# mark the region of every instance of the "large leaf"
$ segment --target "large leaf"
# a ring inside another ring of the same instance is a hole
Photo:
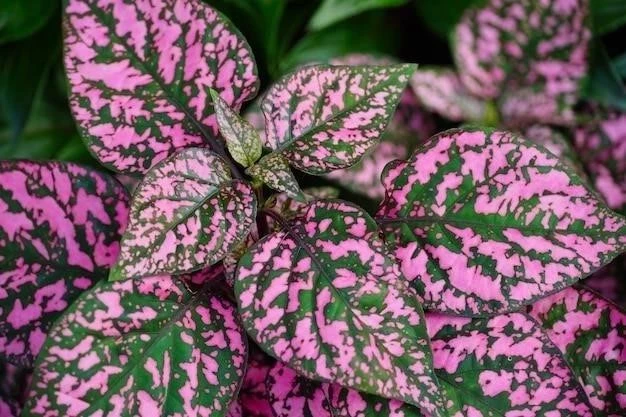
[[[256,198],[252,187],[245,181],[231,180],[229,169],[224,161],[209,150],[197,148],[189,148],[180,151],[153,168],[136,188],[131,206],[129,225],[122,238],[120,257],[110,275],[110,279],[115,280],[168,273],[177,274],[194,271],[219,261],[245,238],[255,220],[256,208]]]
[[[428,328],[432,343],[437,376],[447,395],[449,415],[453,417],[569,416],[588,417],[594,416],[585,395],[574,374],[558,350],[543,333],[538,325],[527,315],[520,313],[505,314],[490,318],[474,319],[448,316],[435,313],[426,314]]]
[[[52,323],[76,298],[79,294],[107,275],[109,267],[114,263],[119,251],[119,239],[127,220],[128,202],[125,189],[110,176],[74,164],[53,162],[41,163],[21,161],[0,161],[0,283],[0,354],[12,362],[27,366],[31,365],[41,346]]]
[[[186,415],[224,416],[232,398],[238,390],[245,366],[246,344],[234,305],[203,289],[194,294],[181,282],[168,277],[154,277],[141,280],[128,280],[121,282],[102,282],[79,299],[54,326],[37,362],[29,396],[23,416],[86,416],[101,413],[108,415],[144,417]]]
[[[418,406],[434,416],[441,415],[442,403],[432,371],[431,358],[422,312],[415,293],[406,286],[394,261],[388,257],[374,220],[357,206],[338,200],[320,200],[311,203],[280,231],[268,235],[252,246],[240,260],[235,283],[235,289],[243,321],[248,333],[264,350],[307,377],[321,381],[331,381],[346,387],[408,402]]]
[[[32,0],[27,2],[17,1],[3,1],[0,5],[0,44],[21,39],[30,35],[45,25],[57,9],[58,5],[58,1],[42,0]],[[44,56],[47,51],[41,51]]]
[[[312,174],[320,174],[354,165],[366,151],[377,143],[389,123],[410,76],[415,70],[415,65],[404,65],[362,67],[321,65],[302,68],[282,78],[266,93],[261,106],[267,122],[265,140],[266,146],[277,152],[282,152],[294,167]]]
[[[579,379],[589,398],[590,404],[595,408],[595,416],[619,416],[626,407],[626,313],[615,305],[589,290],[582,287],[574,287],[566,289],[532,305],[529,313],[541,323],[548,336],[560,350]]]
[[[324,0],[319,8],[309,22],[309,28],[315,30],[323,29],[337,22],[367,10],[372,9],[399,6],[405,4],[409,0]]]
[[[626,24],[626,3],[621,0],[591,0],[591,13],[593,20],[593,24],[594,34],[601,35],[618,29]]]
[[[407,163],[398,161],[387,166],[383,178],[387,193],[377,215],[405,275],[422,296],[427,307],[435,310],[468,315],[482,315],[515,310],[587,276],[626,249],[626,220],[608,209],[570,168],[549,152],[512,133],[474,129],[453,129],[437,135],[419,147]]]
[[[469,91],[482,98],[500,98],[501,113],[509,122],[520,123],[528,121],[559,123],[571,123],[574,118],[573,106],[578,99],[578,84],[587,72],[587,45],[590,38],[590,30],[586,27],[588,0],[559,1],[555,0],[520,2],[516,0],[490,0],[486,6],[467,10],[456,29],[454,39],[454,53],[461,79]]]
[[[128,2],[121,0],[66,0],[65,26],[65,63],[70,85],[70,104],[82,134],[92,152],[109,168],[125,173],[143,173],[179,148],[215,142],[217,127],[209,92],[213,87],[231,107],[237,108],[256,93],[258,84],[254,59],[247,43],[229,21],[213,9],[197,0],[166,0],[159,2]]]

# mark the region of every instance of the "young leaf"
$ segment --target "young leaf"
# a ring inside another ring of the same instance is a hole
[[[172,154],[176,149],[197,145],[206,145],[215,140],[217,126],[209,96],[210,88],[217,90],[230,107],[238,109],[242,102],[253,97],[258,90],[258,80],[254,58],[247,43],[233,25],[215,10],[198,0],[166,0],[158,2],[127,2],[120,0],[67,0],[64,18],[65,38],[65,64],[70,86],[70,104],[82,135],[91,150],[104,165],[116,171],[133,174],[144,173],[154,164]]]
[[[581,381],[597,416],[616,416],[621,414],[626,407],[626,313],[613,304],[591,291],[582,287],[571,287],[531,305],[530,313],[543,327],[547,335],[563,354],[574,372]]]
[[[366,151],[377,143],[389,123],[406,85],[415,68],[411,63],[402,65],[361,67],[320,65],[302,68],[282,78],[265,95],[261,107],[267,121],[265,143],[270,148],[285,155],[292,165],[302,171],[316,175],[350,166],[357,162]]]
[[[305,197],[300,188],[298,183],[290,169],[287,159],[279,153],[270,153],[262,158],[259,162],[250,167],[246,172],[254,178],[264,183],[274,190],[285,193],[290,197],[299,201],[306,201]]]
[[[418,291],[429,309],[467,315],[483,315],[515,310],[581,279],[610,261],[626,248],[626,220],[604,206],[580,177],[553,155],[512,133],[474,129],[454,129],[436,135],[419,147],[409,161],[392,163],[386,167],[383,178],[387,194],[376,215],[394,251],[403,273]]]
[[[199,415],[224,416],[232,398],[238,390],[245,366],[246,341],[233,304],[203,289],[193,295],[183,283],[169,277],[153,277],[140,280],[128,280],[121,282],[102,282],[82,296],[53,327],[36,364],[36,368],[23,416],[28,417],[53,415],[84,416],[105,412],[110,415],[152,417],[162,415]]]
[[[243,166],[248,167],[255,163],[261,157],[262,151],[262,144],[259,135],[253,126],[234,111],[230,107],[219,95],[215,90],[211,89],[210,91],[220,132],[224,138],[229,151],[234,160]]]
[[[178,152],[149,171],[136,190],[131,204],[130,223],[122,238],[120,257],[110,275],[111,280],[155,275],[165,273],[179,274],[194,271],[218,262],[240,242],[245,238],[255,220],[256,198],[253,190],[247,182],[230,179],[230,172],[225,162],[209,150],[197,148],[188,148]]]
[[[425,108],[453,121],[483,121],[487,110],[486,101],[474,96],[467,91],[461,82],[458,75],[452,69],[430,67],[432,68],[421,68],[414,73],[410,82],[413,90],[421,103]]]
[[[473,319],[430,313],[426,315],[429,333],[431,337],[437,376],[449,399],[448,412],[450,416],[493,417],[524,416],[569,416],[590,417],[594,416],[583,390],[575,376],[558,350],[543,333],[537,323],[525,314],[515,313],[500,315],[490,318]]]
[[[338,200],[319,200],[311,203],[293,221],[284,224],[282,230],[268,235],[252,246],[240,260],[235,283],[235,290],[244,324],[249,334],[263,349],[308,378],[321,381],[331,381],[347,387],[417,405],[433,416],[439,416],[443,407],[431,366],[431,358],[422,311],[415,293],[405,285],[396,265],[386,253],[385,245],[378,235],[376,224],[360,207]]]
[[[559,1],[555,0],[520,2],[516,0],[490,0],[485,7],[470,9],[465,13],[454,34],[454,55],[462,82],[471,93],[483,98],[500,98],[500,109],[504,118],[513,123],[533,122],[570,123],[574,120],[573,107],[577,100],[579,83],[587,71],[587,48],[591,33],[586,24],[588,0]]]
[[[6,161],[0,163],[0,284],[0,355],[13,363],[30,367],[41,346],[52,323],[73,301],[82,292],[107,275],[109,267],[114,263],[119,251],[119,239],[127,220],[128,200],[124,187],[108,175],[70,163],[48,162]]]
[[[294,199],[285,193],[281,193],[277,194],[274,194],[265,201],[264,209],[271,211],[287,219],[291,219],[297,215],[303,210],[305,210],[308,204],[304,202]],[[311,187],[304,190],[303,191],[308,200],[335,199],[339,196],[339,192],[336,188],[325,186],[320,187]]]

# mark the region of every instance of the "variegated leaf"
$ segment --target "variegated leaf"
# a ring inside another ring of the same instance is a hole
[[[563,133],[556,129],[546,125],[531,125],[523,131],[523,136],[532,142],[542,146],[553,154],[561,159],[561,161],[567,164],[579,174],[581,178],[585,178],[586,174],[571,142]]]
[[[273,152],[265,156],[255,164],[249,168],[246,172],[254,178],[264,183],[274,190],[285,193],[291,198],[301,201],[305,201],[305,197],[300,188],[298,183],[290,169],[287,159],[280,153]]]
[[[102,282],[81,297],[54,326],[38,360],[23,417],[62,415],[70,417],[100,415],[152,417],[159,416],[226,416],[229,404],[239,387],[245,366],[246,341],[233,304],[203,289],[193,295],[182,282],[167,277],[157,277],[117,282]]]
[[[264,203],[264,209],[269,210],[287,219],[290,219],[296,216],[299,212],[307,207],[307,203],[302,202],[294,199],[285,193],[271,195]],[[339,191],[335,188],[327,186],[322,186],[320,187],[310,187],[303,190],[303,192],[308,200],[336,199],[339,195]]]
[[[595,416],[619,417],[626,408],[626,313],[614,304],[591,291],[582,287],[571,287],[533,304],[529,310],[531,315],[541,324],[547,335],[560,350],[579,379],[589,398],[590,403],[595,410]]]
[[[438,114],[447,119],[454,121],[481,121],[485,118],[487,111],[487,102],[471,94],[464,86],[454,70],[443,68],[428,67],[418,69],[412,76],[410,83],[419,101],[425,108]]]
[[[130,2],[123,0],[66,0],[64,20],[65,36],[65,64],[70,86],[70,104],[80,130],[90,149],[105,166],[120,172],[143,173],[179,148],[197,145],[208,145],[217,133],[217,126],[209,94],[211,87],[232,107],[239,108],[242,102],[254,96],[259,86],[254,59],[247,43],[233,25],[215,10],[198,0],[165,0],[157,2]]]
[[[376,224],[360,207],[338,200],[321,200],[310,203],[293,221],[283,224],[283,230],[268,235],[255,244],[240,260],[235,283],[235,289],[243,321],[249,335],[268,352],[309,378],[321,381],[331,381],[347,387],[390,398],[398,399],[419,406],[433,416],[441,416],[443,405],[432,371],[431,358],[422,312],[415,293],[406,285],[394,261],[387,255],[385,245],[378,235]]]
[[[189,148],[180,151],[155,166],[137,187],[131,204],[130,223],[122,238],[120,256],[110,275],[111,280],[155,275],[165,273],[178,274],[194,271],[218,262],[246,237],[255,220],[256,208],[256,196],[250,185],[242,180],[231,180],[229,169],[224,161],[209,150],[198,148]]]
[[[237,114],[219,95],[215,90],[211,89],[210,91],[220,132],[224,138],[228,149],[233,159],[244,167],[248,167],[255,163],[261,156],[262,152],[262,146],[261,139],[255,128],[248,122]]]
[[[587,26],[588,0],[532,0],[521,2],[514,0],[489,0],[485,6],[469,9],[456,28],[454,36],[454,53],[461,80],[467,89],[476,96],[484,98],[498,98],[500,111],[504,118],[510,123],[539,122],[558,123],[571,123],[574,119],[573,106],[578,99],[579,83],[587,71],[587,49],[591,33]]]
[[[427,307],[435,310],[470,315],[482,315],[515,310],[587,276],[626,249],[626,220],[604,206],[580,177],[553,155],[512,133],[474,129],[454,129],[437,135],[421,146],[407,162],[396,162],[387,166],[382,178],[388,193],[377,215],[405,275],[422,296]]]
[[[295,168],[313,174],[322,174],[334,170],[348,167],[356,163],[365,152],[377,143],[389,123],[407,82],[415,69],[415,65],[403,64],[401,65],[360,67],[323,65],[304,67],[282,78],[266,93],[261,106],[267,122],[265,144],[274,151],[283,153]]]
[[[429,333],[431,337],[437,376],[441,385],[445,389],[448,400],[448,416],[453,417],[506,417],[515,416],[532,417],[565,416],[590,417],[594,416],[585,394],[576,377],[558,350],[543,333],[541,329],[533,319],[523,313],[513,313],[477,319],[448,316],[436,313],[428,313],[426,317]]]
[[[108,270],[118,256],[120,235],[126,225],[128,212],[128,198],[123,186],[108,175],[70,163],[46,162],[6,161],[0,164],[0,355],[9,361],[24,366],[31,366],[53,322],[73,301],[80,293],[107,276]]]

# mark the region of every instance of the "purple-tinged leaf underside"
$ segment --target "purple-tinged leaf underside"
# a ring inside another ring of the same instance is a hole
[[[334,170],[348,167],[356,163],[364,153],[378,142],[389,123],[407,83],[415,68],[411,63],[388,66],[365,66],[361,67],[321,65],[304,67],[284,77],[271,87],[264,97],[261,107],[266,119],[265,145],[275,151],[283,153],[294,167],[308,173],[318,175]]]
[[[617,113],[610,115],[598,122],[594,122],[576,129],[575,134],[575,146],[582,158],[596,188],[606,201],[608,206],[626,215],[626,113]]]
[[[116,171],[134,174],[144,173],[153,165],[183,147],[208,145],[217,136],[217,126],[209,91],[214,88],[231,107],[239,108],[244,100],[254,97],[258,88],[258,79],[253,55],[247,43],[233,25],[215,10],[198,0],[165,0],[157,2],[129,2],[122,0],[66,0],[64,20],[65,40],[65,65],[70,87],[70,104],[80,131],[91,151],[106,166]]]
[[[31,376],[30,370],[12,364],[0,359],[0,416],[5,417],[19,417],[21,412],[26,392]]]
[[[221,158],[209,150],[200,148],[188,148],[179,151],[150,170],[136,189],[131,205],[129,225],[122,238],[120,256],[110,275],[110,280],[115,280],[162,274],[179,274],[194,271],[218,262],[238,245],[248,234],[255,220],[256,210],[256,198],[252,187],[246,182],[239,180],[231,180],[229,168]]]
[[[415,293],[406,285],[395,263],[387,254],[374,220],[357,206],[338,200],[319,200],[311,203],[292,221],[283,223],[283,230],[268,235],[252,246],[240,260],[235,283],[235,289],[243,322],[249,334],[264,350],[307,377],[319,381],[331,381],[343,386],[417,405],[433,416],[441,416],[443,405],[431,367],[431,358],[422,311]]]
[[[547,151],[512,133],[474,129],[453,129],[437,135],[419,147],[408,162],[396,161],[386,167],[382,177],[388,194],[379,208],[377,217],[399,262],[403,275],[413,283],[428,309],[464,315],[485,315],[511,311],[574,283],[608,263],[626,248],[626,220],[608,209],[572,170]]]
[[[491,0],[483,7],[468,9],[457,26],[454,35],[454,55],[461,80],[467,89],[477,97],[498,99],[500,112],[507,122],[517,124],[530,122],[571,123],[574,119],[573,107],[578,98],[579,83],[587,72],[587,50],[591,33],[587,25],[588,0],[535,0],[524,2],[513,0]]]
[[[248,360],[246,371],[238,399],[246,416],[253,417],[275,417],[270,402],[266,383],[267,375],[277,361],[254,346],[256,345],[250,344]]]
[[[558,350],[543,333],[537,323],[530,317],[521,313],[510,313],[488,318],[467,318],[447,316],[439,313],[427,313],[426,318],[433,351],[437,377],[448,398],[448,416],[453,417],[504,417],[515,416],[532,417],[565,416],[594,417],[586,396],[576,377]]]
[[[71,417],[104,414],[108,415],[149,417],[160,416],[225,416],[230,402],[240,386],[246,359],[246,341],[233,304],[203,289],[194,294],[181,282],[169,277],[153,277],[140,280],[127,280],[119,282],[102,282],[81,297],[54,326],[37,362],[23,417],[59,415]]]
[[[599,294],[604,298],[608,299],[622,308],[626,308],[626,280],[623,279],[626,277],[626,255],[621,255],[608,265],[600,269],[583,281],[584,285],[590,288]]]
[[[261,139],[256,129],[248,122],[239,116],[219,95],[215,90],[210,90],[211,95],[220,132],[224,138],[229,152],[233,159],[244,167],[248,167],[255,163],[261,156],[262,152],[262,144]]]
[[[410,84],[420,103],[427,109],[447,119],[454,121],[480,121],[484,119],[486,112],[486,101],[472,95],[463,85],[457,74],[452,69],[429,67],[418,69],[411,78]]]
[[[124,187],[108,175],[70,163],[50,162],[6,161],[0,163],[0,259],[0,356],[11,362],[24,366],[31,366],[53,322],[73,301],[78,295],[99,280],[106,278],[109,269],[118,256],[120,235],[126,226],[128,211],[128,198]]]
[[[541,325],[549,338],[559,349],[579,379],[595,411],[595,416],[616,417],[622,415],[626,407],[626,313],[615,305],[592,291],[580,286],[565,289],[532,305],[529,312]]]
[[[297,200],[304,201],[305,197],[298,183],[290,169],[288,160],[280,153],[273,152],[263,157],[255,164],[245,171],[255,179],[264,183],[271,188],[279,192],[284,192],[292,198]]]
[[[293,370],[279,362],[274,365],[267,377],[267,384],[270,402],[275,417],[416,417],[423,416],[417,408],[397,400],[391,400],[364,393],[334,384],[314,381],[299,375]]]

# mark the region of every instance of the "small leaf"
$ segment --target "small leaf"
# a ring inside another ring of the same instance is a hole
[[[583,278],[610,261],[626,248],[626,220],[608,209],[587,186],[585,181],[553,155],[512,133],[467,128],[450,130],[436,135],[419,147],[409,161],[392,163],[382,173],[387,195],[376,215],[394,251],[403,273],[413,283],[428,309],[466,315],[486,315],[515,310]]]
[[[262,151],[262,144],[259,135],[253,126],[231,109],[225,101],[220,97],[216,91],[211,89],[210,91],[220,132],[224,137],[229,151],[234,160],[243,166],[248,167],[255,163],[261,157]]]
[[[270,149],[284,154],[292,166],[305,172],[316,175],[351,166],[357,162],[365,152],[377,143],[388,125],[407,83],[415,68],[411,63],[402,65],[361,67],[320,65],[302,68],[278,81],[265,95],[261,107],[267,121],[265,143]]]
[[[224,416],[232,398],[238,390],[245,366],[246,344],[234,305],[203,289],[193,295],[183,283],[168,277],[154,277],[141,280],[128,280],[121,282],[102,282],[82,296],[55,325],[37,361],[30,392],[23,415],[27,417],[55,415],[84,416],[101,413],[105,410],[112,415],[146,417],[184,415]]]
[[[474,96],[467,91],[461,82],[458,75],[451,69],[431,67],[433,68],[421,68],[413,74],[410,83],[418,99],[425,108],[453,121],[483,121],[486,111],[486,101],[485,101]]]
[[[217,124],[209,97],[210,88],[216,89],[229,106],[238,109],[244,101],[253,97],[258,90],[258,77],[253,55],[247,43],[230,22],[212,8],[197,0],[166,0],[158,2],[138,2],[82,0],[67,0],[64,18],[65,38],[65,64],[70,86],[70,105],[82,135],[94,155],[107,167],[120,172],[132,174],[144,173],[156,163],[183,147],[209,144],[217,133]]]
[[[247,182],[230,179],[230,172],[225,162],[209,150],[197,148],[189,148],[180,151],[154,167],[137,187],[131,204],[130,223],[122,238],[120,257],[111,272],[109,280],[148,276],[166,273],[177,274],[194,271],[218,262],[244,239],[255,220],[256,200],[254,192]]]
[[[395,263],[386,253],[385,243],[380,239],[375,222],[361,208],[339,200],[319,200],[311,203],[300,215],[284,226],[281,231],[269,234],[252,246],[240,260],[235,283],[235,291],[243,321],[249,335],[267,352],[308,378],[320,381],[331,381],[343,386],[417,405],[433,416],[441,416],[443,405],[431,368],[431,358],[422,311],[414,292],[406,286]]]
[[[290,169],[289,164],[285,157],[278,153],[270,153],[262,158],[259,162],[249,168],[246,172],[254,178],[264,183],[273,189],[280,192],[284,192],[290,197],[300,201],[305,201],[305,197],[300,188],[296,179]]]
[[[454,34],[454,55],[462,82],[471,93],[481,98],[498,98],[501,115],[510,123],[520,124],[530,122],[568,124],[574,121],[573,107],[577,102],[580,82],[587,72],[587,51],[591,33],[587,26],[588,0],[559,1],[555,0],[520,2],[516,0],[490,0],[486,6],[466,11]]]
[[[618,416],[626,407],[626,313],[615,305],[593,292],[583,287],[571,287],[548,297],[532,305],[529,312],[541,325],[549,338],[558,347],[576,375],[580,379],[597,416]]]
[[[85,290],[106,277],[119,252],[119,239],[127,220],[128,210],[128,199],[124,188],[109,175],[69,163],[50,162],[0,161],[0,244],[1,249],[0,270],[0,355],[9,361],[27,367],[31,366],[54,320]]]
[[[367,10],[390,7],[396,7],[405,4],[409,0],[324,0],[309,22],[309,28],[313,30],[319,30],[327,27],[335,23]]]
[[[430,313],[426,317],[429,333],[431,337],[437,376],[447,395],[449,415],[456,417],[563,416],[594,417],[593,413],[582,388],[559,351],[542,332],[540,327],[527,315],[520,313],[503,314],[490,318],[473,319]]]

